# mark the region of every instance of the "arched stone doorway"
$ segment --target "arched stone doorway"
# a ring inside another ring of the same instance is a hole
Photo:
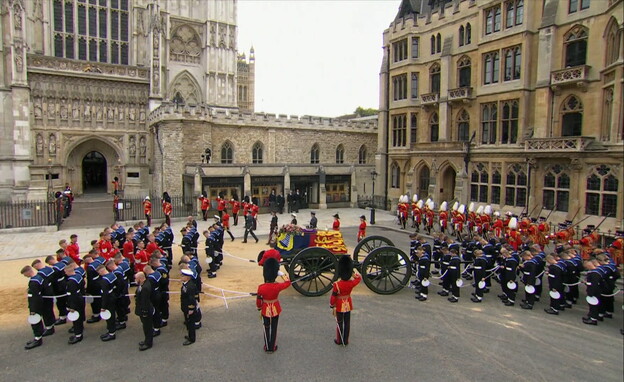
[[[94,136],[78,141],[73,148],[69,148],[66,160],[67,167],[66,180],[70,185],[76,195],[80,195],[84,193],[112,193],[112,181],[115,176],[119,177],[122,184],[124,184],[124,178],[125,168],[122,164],[124,162],[119,153],[119,149],[105,137],[96,137]]]
[[[107,189],[107,163],[105,158],[99,151],[91,151],[85,155],[82,161],[82,181],[83,193],[105,193]]]
[[[443,171],[442,176],[440,190],[440,199],[439,204],[443,201],[450,201],[455,198],[454,194],[455,190],[456,175],[456,171],[451,167],[453,166],[449,166]]]

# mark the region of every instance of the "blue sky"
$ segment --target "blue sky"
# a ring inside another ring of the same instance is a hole
[[[331,117],[350,113],[358,106],[379,108],[379,72],[382,56],[383,31],[390,24],[397,12],[401,0],[238,0],[238,50],[247,53],[253,44],[256,55],[256,111],[281,114],[326,116]]]

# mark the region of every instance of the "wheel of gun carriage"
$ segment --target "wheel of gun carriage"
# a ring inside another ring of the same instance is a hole
[[[412,272],[411,265],[409,258],[403,251],[398,248],[391,246],[386,246],[373,249],[364,260],[361,266],[361,273],[365,284],[374,292],[380,294],[392,294],[397,292],[404,288],[410,280]]]
[[[293,284],[294,289],[305,296],[320,296],[326,293],[332,289],[332,283],[337,280],[336,267],[338,262],[336,255],[327,249],[319,247],[309,247],[301,251],[291,259],[288,269],[289,271],[289,276]]]

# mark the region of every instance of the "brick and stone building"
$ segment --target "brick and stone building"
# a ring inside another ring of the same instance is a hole
[[[549,220],[556,221],[587,216],[585,223],[595,224],[608,216],[601,228],[606,230],[621,226],[623,215],[624,106],[622,102],[624,89],[624,2],[616,0],[546,0],[542,1],[510,0],[403,0],[395,18],[384,32],[384,56],[380,77],[380,110],[378,152],[376,163],[388,196],[395,199],[402,194],[418,194],[420,198],[432,197],[437,202],[458,200],[462,203],[490,204],[497,209],[529,213],[534,216],[555,210]]]

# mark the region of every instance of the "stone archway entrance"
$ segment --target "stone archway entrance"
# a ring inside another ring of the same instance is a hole
[[[92,151],[87,153],[82,160],[82,181],[83,193],[105,193],[107,190],[107,162],[105,157],[98,151]]]
[[[440,190],[440,199],[439,204],[443,201],[450,201],[455,198],[454,194],[455,190],[456,175],[456,171],[449,165],[444,171],[442,175]]]
[[[92,137],[77,144],[74,148],[69,150],[67,157],[67,180],[76,195],[100,193],[112,193],[112,182],[114,177],[118,176],[123,185],[125,167],[121,165],[122,159],[114,145],[105,138],[96,137]]]

